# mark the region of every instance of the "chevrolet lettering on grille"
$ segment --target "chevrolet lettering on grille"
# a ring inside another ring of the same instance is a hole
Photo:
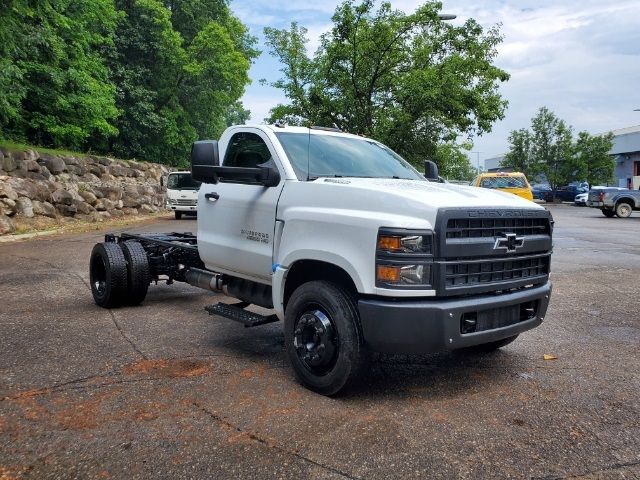
[[[507,253],[511,253],[516,252],[517,248],[522,248],[524,244],[524,237],[519,237],[514,233],[507,233],[502,236],[497,238],[494,246],[494,250],[506,250]]]

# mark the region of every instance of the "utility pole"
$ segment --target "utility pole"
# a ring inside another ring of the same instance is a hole
[[[479,175],[480,172],[480,162],[479,157],[482,152],[478,151],[472,151],[469,153],[475,153],[477,157],[476,160],[476,170]]]

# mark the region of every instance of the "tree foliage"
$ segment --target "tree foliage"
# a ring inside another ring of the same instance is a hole
[[[255,50],[256,40],[230,11],[226,0],[7,0],[0,8],[0,136],[50,146],[92,150],[174,164],[186,161],[191,142],[198,137],[216,136],[231,121],[246,119],[248,115],[239,101],[249,80],[248,73],[251,61],[260,53]]]
[[[592,136],[586,131],[580,132],[574,141],[573,129],[546,107],[541,107],[531,121],[531,129],[513,130],[509,136],[510,148],[501,165],[524,173],[531,178],[543,173],[553,190],[574,181],[586,181],[591,185],[599,183],[606,183],[611,180],[615,165],[612,157],[608,154],[612,146],[612,134]]]
[[[493,65],[497,46],[502,40],[497,26],[486,31],[474,20],[470,19],[458,27],[438,19],[441,3],[433,1],[423,4],[411,15],[393,9],[389,3],[383,3],[375,10],[375,1],[365,0],[358,4],[353,0],[347,0],[338,6],[332,18],[333,29],[321,37],[320,48],[311,58],[307,54],[307,30],[294,22],[288,30],[265,28],[266,43],[270,51],[283,65],[283,77],[270,85],[282,90],[289,100],[289,104],[276,106],[271,110],[269,121],[282,120],[296,124],[307,122],[320,125],[335,125],[346,131],[372,137],[383,142],[417,165],[424,159],[435,155],[438,143],[454,141],[458,135],[482,134],[491,130],[491,125],[503,116],[506,104],[498,92],[498,85],[509,78],[507,73]]]
[[[449,142],[438,145],[433,159],[438,166],[440,176],[448,180],[471,180],[476,173],[476,169],[474,169],[469,161],[468,154],[472,147],[472,143],[466,143],[460,144],[453,142]]]

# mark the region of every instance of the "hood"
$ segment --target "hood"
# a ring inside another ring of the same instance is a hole
[[[341,185],[361,190],[363,195],[368,197],[368,193],[374,194],[380,198],[381,194],[394,196],[403,203],[407,202],[417,207],[421,204],[434,208],[481,207],[499,207],[510,208],[543,209],[540,205],[510,193],[489,189],[460,185],[413,180],[390,179],[350,178],[321,178],[313,182],[334,185]]]

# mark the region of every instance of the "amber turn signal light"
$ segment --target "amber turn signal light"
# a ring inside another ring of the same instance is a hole
[[[401,270],[399,266],[379,265],[377,267],[377,273],[376,277],[378,282],[391,283],[398,283],[400,280],[400,274]]]
[[[393,251],[398,251],[402,250],[402,237],[396,236],[380,235],[378,239],[378,244],[377,246],[378,250]]]

